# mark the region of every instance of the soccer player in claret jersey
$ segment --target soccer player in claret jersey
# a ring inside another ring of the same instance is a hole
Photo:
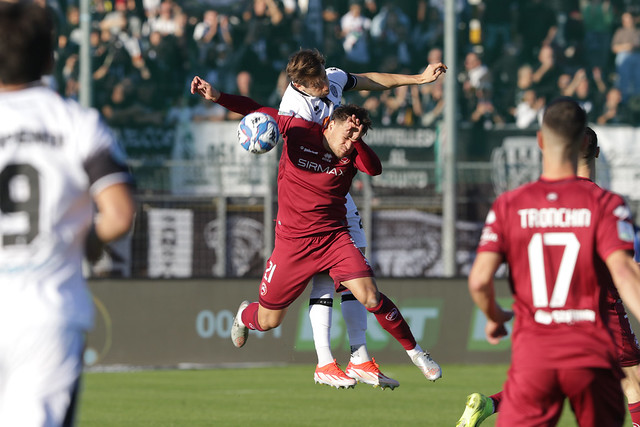
[[[469,276],[469,289],[473,300],[487,317],[486,336],[489,343],[496,343],[507,333],[504,324],[512,316],[498,305],[493,286],[493,275],[504,260],[509,265],[510,283],[514,296],[515,322],[512,337],[512,359],[498,414],[497,426],[557,425],[565,398],[569,399],[579,426],[621,426],[624,421],[624,397],[620,384],[622,374],[616,356],[616,349],[609,329],[606,302],[607,287],[601,281],[608,271],[624,303],[636,317],[640,318],[640,269],[633,259],[633,229],[629,209],[622,198],[576,175],[579,154],[585,140],[586,114],[576,102],[565,97],[554,101],[546,108],[538,138],[543,158],[543,171],[539,180],[499,196],[488,215],[478,248],[478,253]]]
[[[64,100],[42,84],[41,77],[50,72],[53,62],[54,33],[51,14],[35,2],[0,2],[0,426],[53,426],[72,425],[82,367],[85,335],[93,322],[93,302],[81,271],[85,247],[95,254],[103,243],[115,239],[129,231],[134,216],[134,206],[129,187],[130,177],[114,138],[95,110],[84,109],[74,101]],[[94,202],[100,213],[92,227]]]
[[[337,290],[349,289],[366,308],[374,314],[380,325],[399,341],[413,361],[428,379],[435,380],[441,376],[441,369],[416,342],[407,323],[394,303],[377,289],[372,270],[363,254],[357,248],[349,235],[346,220],[345,198],[355,173],[359,170],[370,175],[379,175],[382,169],[379,157],[361,140],[370,125],[368,114],[363,108],[353,105],[337,107],[325,126],[290,115],[279,114],[275,109],[261,106],[249,98],[221,93],[196,75],[191,83],[191,91],[219,104],[232,111],[245,115],[255,111],[267,113],[276,119],[284,141],[278,176],[278,209],[275,246],[267,264],[259,290],[259,302],[250,304],[246,301],[241,304],[233,324],[231,333],[234,346],[241,347],[245,344],[249,329],[265,331],[280,325],[290,304],[303,292],[312,276],[322,271],[328,271],[334,281]]]
[[[640,362],[640,350],[625,309],[608,272],[598,281],[607,287],[607,310],[609,321],[609,327],[613,335],[619,363],[625,375],[621,382],[623,391],[627,400],[627,405],[634,425],[640,425],[640,382],[638,369]],[[464,412],[455,427],[475,427],[481,424],[487,417],[499,411],[499,407],[503,392],[499,392],[487,397],[479,393],[473,393],[467,397],[467,402]],[[595,182],[595,162],[600,150],[598,145],[597,134],[588,126],[585,130],[585,143],[582,149],[578,163],[577,176]]]
[[[279,109],[281,114],[291,114],[321,124],[341,102],[343,92],[355,90],[368,90],[379,91],[407,85],[415,85],[434,82],[442,74],[446,72],[446,66],[441,63],[429,64],[421,74],[413,75],[378,73],[351,74],[335,67],[325,68],[325,58],[316,50],[303,49],[290,56],[286,70],[291,82],[285,91]],[[309,314],[318,361],[314,375],[315,382],[337,387],[353,386],[356,381],[376,386],[394,388],[400,385],[397,381],[384,375],[375,360],[369,355],[366,344],[367,312],[363,305],[359,303],[350,291],[343,292],[341,298],[342,313],[347,329],[351,351],[350,361],[344,372],[339,367],[331,352],[330,341],[330,334],[333,300],[335,289],[333,281],[326,272],[313,277],[309,306]],[[364,252],[367,244],[365,235],[357,208],[348,192],[346,198],[347,220],[350,234],[356,246]]]

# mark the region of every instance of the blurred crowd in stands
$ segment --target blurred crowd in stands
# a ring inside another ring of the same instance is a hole
[[[188,94],[189,81],[198,74],[228,92],[247,95],[266,105],[277,106],[288,81],[284,69],[290,54],[301,48],[317,48],[327,57],[327,64],[355,73],[371,71],[412,74],[421,72],[428,62],[444,61],[444,0],[92,0],[91,35],[93,102],[111,125],[165,124],[177,109],[187,110],[194,121],[235,119],[226,110]],[[459,121],[488,128],[512,125],[522,129],[533,127],[545,103],[559,95],[573,96],[584,106],[592,123],[640,125],[640,8],[639,0],[456,0],[459,74],[445,76],[459,81]],[[444,102],[442,77],[437,83],[377,93],[345,93],[346,100],[367,107],[376,123],[383,126],[434,126],[443,116]],[[56,68],[52,82],[63,96],[77,98],[79,89],[79,46],[81,42],[79,0],[45,0],[56,13],[59,31]]]

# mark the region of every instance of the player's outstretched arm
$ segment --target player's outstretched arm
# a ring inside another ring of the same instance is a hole
[[[191,94],[198,94],[204,98],[211,101],[215,102],[219,99],[220,95],[220,91],[213,87],[210,83],[198,76],[195,76],[191,83]]]
[[[417,85],[426,83],[430,83],[438,79],[439,76],[446,72],[447,68],[445,64],[440,63],[429,64],[426,68],[423,73],[412,75],[401,74],[379,73],[375,72],[355,74],[357,82],[353,90],[363,90],[380,91],[390,89],[401,86],[410,85]]]
[[[196,75],[191,82],[191,93],[199,95],[206,99],[219,104],[229,110],[240,114],[245,115],[255,111],[262,110],[266,113],[277,119],[277,110],[264,107],[250,98],[242,96],[222,93],[205,80]]]

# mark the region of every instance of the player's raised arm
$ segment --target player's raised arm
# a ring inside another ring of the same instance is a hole
[[[408,75],[404,74],[397,74],[370,72],[369,73],[353,74],[356,78],[357,82],[352,90],[365,90],[380,91],[390,89],[401,86],[412,85],[417,85],[426,83],[430,83],[438,79],[441,74],[446,73],[447,68],[445,64],[438,62],[439,63],[429,64],[421,74]]]
[[[246,115],[252,112],[260,110],[270,115],[276,119],[278,118],[277,110],[264,107],[250,98],[242,96],[227,94],[221,92],[199,76],[195,76],[192,81],[191,86],[191,94],[197,94],[210,101],[215,102],[229,110],[244,115]]]
[[[198,94],[204,98],[211,101],[216,102],[220,96],[220,91],[213,87],[210,83],[198,76],[195,76],[191,83],[191,94]]]

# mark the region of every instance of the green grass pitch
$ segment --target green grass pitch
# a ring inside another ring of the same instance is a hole
[[[389,389],[383,390],[359,383],[354,389],[336,389],[313,383],[313,365],[293,365],[281,367],[196,370],[161,370],[109,373],[88,372],[84,374],[77,423],[78,427],[213,426],[330,426],[405,426],[414,425],[439,427],[454,426],[463,410],[467,394],[477,391],[489,395],[501,389],[508,367],[504,365],[443,365],[443,378],[434,383],[427,381],[411,363],[382,365],[383,372],[399,381],[401,386],[393,391]],[[568,427],[576,425],[571,411],[566,406],[559,426]],[[494,427],[495,416],[491,416],[482,426]],[[625,426],[632,426],[628,415]]]

